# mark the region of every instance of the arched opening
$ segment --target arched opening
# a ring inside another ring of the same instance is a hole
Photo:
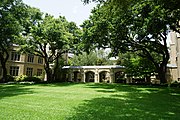
[[[85,82],[94,82],[94,79],[95,73],[91,71],[87,72],[85,74]]]
[[[115,73],[115,82],[118,83],[126,83],[125,75],[124,72],[120,71],[119,71]]]
[[[81,73],[78,71],[74,71],[76,72],[73,72],[74,77],[73,75],[73,81],[76,82],[80,82],[81,80]]]
[[[103,71],[99,73],[99,82],[103,82],[108,83],[110,78],[108,77],[110,77],[108,72],[107,71]]]

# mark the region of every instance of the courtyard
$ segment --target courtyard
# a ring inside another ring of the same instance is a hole
[[[152,120],[158,119],[165,120],[175,120],[179,119],[180,113],[180,89],[178,88],[157,87],[147,86],[128,85],[120,84],[106,84],[88,83],[84,84],[70,83],[56,83],[52,84],[37,84],[31,85],[9,84],[0,84],[0,119],[3,120],[123,120],[133,120],[133,119],[137,120],[141,119]]]

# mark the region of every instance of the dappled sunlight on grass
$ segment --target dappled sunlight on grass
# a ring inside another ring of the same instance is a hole
[[[30,88],[25,87],[25,85],[2,85],[1,83],[0,88],[0,99],[6,98],[7,97],[11,97],[19,95],[28,94],[33,94],[33,90]]]
[[[25,118],[29,120],[40,119],[47,120],[51,119],[54,120],[58,119],[63,120],[119,120],[124,119],[122,120],[144,119],[148,120],[157,119],[163,119],[170,120],[179,119],[180,113],[180,88],[167,88],[163,87],[143,86],[127,85],[117,84],[100,84],[90,83],[86,84],[82,83],[79,84],[75,83],[57,83],[55,84],[46,84],[24,85],[0,85],[0,112],[0,119],[6,120],[15,119],[22,120]]]
[[[175,105],[179,104],[180,98],[171,96],[171,92],[175,92],[180,93],[180,91],[178,90],[171,89],[167,88],[160,88],[148,86],[135,86],[111,84],[110,85],[106,84],[93,84],[95,85],[90,84],[92,85],[87,85],[88,87],[96,89],[97,92],[101,92],[104,94],[108,94],[111,96],[107,97],[102,97],[93,99],[88,101],[84,104],[74,109],[76,109],[76,113],[75,115],[70,117],[69,119],[76,120],[82,120],[86,119],[91,120],[110,119],[115,120],[124,119],[122,120],[137,119],[150,119],[148,120],[157,119],[164,119],[171,120],[178,119],[180,114],[180,108]],[[110,95],[108,91],[113,91]]]

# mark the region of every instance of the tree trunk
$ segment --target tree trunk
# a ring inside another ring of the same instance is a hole
[[[165,84],[163,83],[167,83],[166,72],[166,67],[167,69],[166,64],[165,66],[159,67],[158,71],[156,72],[158,72],[158,76],[160,80],[160,83]]]
[[[3,75],[2,82],[6,82],[7,80],[7,72],[6,63],[9,57],[9,55],[7,51],[2,51],[4,52],[0,54],[0,58],[1,64],[3,71]],[[5,55],[4,56],[4,54],[5,54]]]
[[[3,71],[3,75],[2,82],[8,81],[7,80],[7,75],[6,62],[2,61],[1,62],[1,63]]]
[[[55,80],[58,80],[58,73],[59,69],[58,71],[59,65],[59,58],[56,58],[56,64],[55,64],[53,76],[54,76],[53,79],[53,80],[57,81]]]
[[[44,66],[46,73],[47,77],[47,81],[52,81],[51,76],[51,70],[48,62],[46,63],[45,64],[45,68]]]
[[[145,77],[147,85],[148,84],[152,83],[151,82],[151,78],[149,77],[151,77],[148,73]]]

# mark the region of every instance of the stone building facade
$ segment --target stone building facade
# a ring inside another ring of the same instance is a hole
[[[44,62],[43,58],[36,56],[28,54],[21,54],[17,52],[19,48],[19,46],[13,45],[11,50],[9,51],[9,55],[10,55],[8,60],[6,64],[7,71],[8,75],[17,76],[22,75],[33,76],[37,75],[35,76],[41,76],[43,74],[44,68]],[[0,78],[2,78],[2,68],[0,64]]]
[[[170,44],[169,43],[170,47],[169,45],[170,51],[170,58],[169,62],[170,61],[168,65],[166,66],[168,67],[167,72],[167,77],[169,81],[179,81],[180,83],[180,34],[179,34],[175,32],[170,32],[169,36]]]
[[[99,83],[103,82],[108,83],[113,83],[121,79],[121,81],[126,77],[124,73],[125,69],[123,66],[119,66],[114,65],[110,66],[66,66],[62,68],[67,71],[66,77],[67,81],[80,82],[92,82]],[[128,82],[126,79],[124,82]]]

